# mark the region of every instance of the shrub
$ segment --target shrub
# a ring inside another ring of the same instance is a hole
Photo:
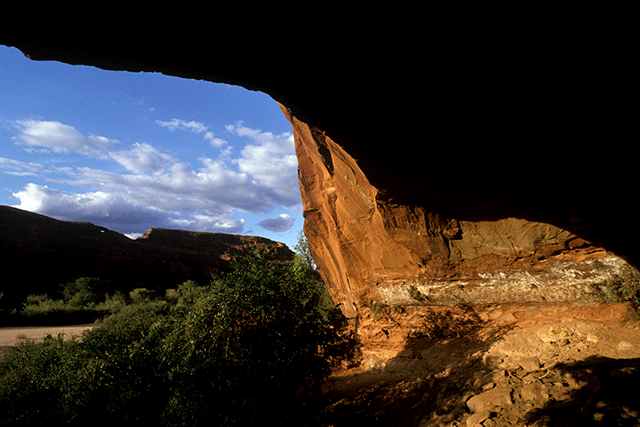
[[[72,382],[71,377],[75,375],[79,367],[74,363],[78,360],[73,355],[78,345],[77,341],[64,341],[61,335],[56,338],[46,337],[43,343],[23,342],[14,347],[10,348],[0,364],[0,425],[12,426],[17,425],[45,425],[51,420],[60,420],[71,419],[70,409],[65,394],[66,384]]]
[[[300,409],[317,388],[319,382],[328,372],[327,356],[337,340],[334,331],[326,320],[331,314],[322,309],[323,288],[312,268],[300,263],[284,264],[267,260],[261,252],[235,263],[233,272],[216,277],[206,290],[189,283],[175,290],[180,302],[174,305],[162,300],[143,300],[103,319],[79,341],[48,339],[42,344],[25,343],[15,347],[0,364],[0,425],[45,424],[59,423],[86,425],[100,419],[101,423],[139,425],[143,423],[176,426],[219,425],[248,425],[266,417],[284,422],[286,413],[296,417],[295,425],[304,425]]]
[[[67,302],[63,300],[53,300],[45,294],[41,295],[28,295],[25,304],[20,312],[7,319],[8,322],[24,326],[29,325],[43,325],[88,323],[93,322],[98,318],[102,317],[117,310],[117,304],[108,298],[107,301],[97,304],[91,304],[87,307],[80,305]]]
[[[165,332],[159,329],[169,311],[168,303],[161,301],[154,301],[124,307],[121,311],[98,322],[95,328],[82,338],[82,358],[88,361],[83,366],[79,382],[72,387],[77,397],[76,418],[88,423],[95,419],[101,419],[105,424],[124,423],[135,425],[146,423],[159,424],[162,407],[168,393],[166,378],[159,370],[159,351]]]
[[[120,291],[116,291],[111,295],[106,295],[105,300],[96,306],[96,310],[103,312],[107,314],[113,314],[117,313],[123,309],[126,305],[126,300],[124,295]]]
[[[178,358],[180,362],[167,367],[170,376],[175,382],[172,396],[165,414],[168,420],[189,418],[188,423],[198,424],[205,421],[221,424],[232,424],[232,420],[246,422],[269,413],[283,414],[283,408],[308,394],[328,370],[328,364],[322,354],[334,337],[319,308],[321,289],[317,283],[304,282],[308,271],[292,265],[266,261],[261,254],[237,262],[232,273],[217,277],[211,288],[172,330],[173,334],[167,338],[163,352],[170,358]]]
[[[171,303],[177,305],[193,305],[203,294],[206,288],[198,285],[194,280],[188,280],[179,285],[177,289],[167,289],[165,292],[165,299]]]
[[[41,316],[46,314],[67,312],[67,308],[64,302],[60,300],[53,300],[45,294],[43,295],[31,295],[27,296],[26,303],[22,311],[22,315],[27,317],[36,316]]]
[[[103,286],[99,278],[81,277],[72,282],[63,285],[63,295],[65,300],[71,307],[82,308],[90,308],[97,303],[100,299],[104,297],[104,293],[100,291]]]
[[[150,301],[156,297],[155,292],[146,288],[136,288],[129,293],[129,297],[134,304],[145,303]]]
[[[606,296],[609,301],[616,302],[629,302],[636,310],[640,309],[640,271],[631,265],[627,265],[613,277],[615,278],[604,286],[606,292]]]

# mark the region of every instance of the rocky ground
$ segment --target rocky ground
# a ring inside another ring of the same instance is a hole
[[[359,365],[336,371],[324,387],[326,405],[320,425],[330,427],[361,425],[374,426],[590,426],[640,426],[640,323],[635,313],[625,304],[580,305],[576,304],[533,305],[505,305],[441,307],[406,307],[401,310],[383,308],[367,313],[359,326],[363,344]]]

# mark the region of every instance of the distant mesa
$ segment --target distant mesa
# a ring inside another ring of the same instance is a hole
[[[186,280],[209,281],[213,272],[229,270],[231,261],[257,248],[265,248],[268,256],[278,260],[291,260],[294,253],[285,245],[263,237],[152,228],[145,234],[134,241],[114,231],[86,222],[68,222],[7,206],[0,206],[0,254],[4,265],[12,267],[15,271],[11,275],[16,281],[5,280],[0,288],[6,298],[16,294],[44,293],[58,285],[82,276],[95,276],[117,281],[120,288],[141,286],[155,288],[171,287]]]

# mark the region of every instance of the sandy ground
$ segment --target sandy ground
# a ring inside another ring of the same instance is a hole
[[[70,338],[73,336],[81,336],[84,331],[89,330],[93,328],[93,324],[86,324],[82,325],[59,326],[25,327],[6,327],[0,328],[0,352],[4,351],[7,347],[15,345],[21,341],[26,340],[32,340],[36,342],[42,341],[50,333],[54,338],[60,334],[64,334],[65,338]]]

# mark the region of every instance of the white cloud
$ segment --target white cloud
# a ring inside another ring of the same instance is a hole
[[[297,176],[297,160],[294,153],[293,141],[290,134],[275,135],[241,126],[232,128],[238,134],[252,139],[257,144],[249,144],[242,150],[240,158],[228,161],[229,149],[215,160],[207,157],[200,157],[201,167],[195,169],[173,157],[163,153],[148,144],[138,144],[131,150],[111,155],[134,175],[120,175],[88,168],[82,170],[82,176],[76,178],[78,184],[89,186],[91,182],[117,194],[135,194],[136,200],[162,210],[206,209],[211,203],[255,213],[266,213],[276,206],[291,208],[300,206],[300,197]],[[143,171],[154,170],[154,176],[142,175]],[[230,167],[236,163],[238,171]]]
[[[258,184],[273,191],[278,197],[299,203],[300,197],[299,193],[297,169],[297,159],[295,153],[293,136],[289,133],[284,133],[280,135],[275,135],[270,132],[263,132],[243,126],[227,126],[227,130],[241,136],[249,138],[255,143],[246,145],[241,152],[241,158],[234,160],[240,171],[252,176]]]
[[[233,218],[216,215],[195,214],[187,219],[170,219],[169,222],[174,226],[182,229],[202,231],[232,233],[237,233],[243,230],[244,224],[244,219],[237,220]]]
[[[43,165],[36,163],[24,162],[8,158],[0,157],[0,170],[2,170],[6,173],[11,175],[22,176],[34,176],[43,169]]]
[[[107,151],[116,147],[119,143],[115,140],[111,140],[105,137],[92,135],[85,136],[73,127],[56,121],[45,121],[29,119],[16,122],[22,128],[18,136],[21,145],[26,145],[30,147],[42,147],[57,153],[66,153],[71,151],[84,155],[104,158]]]
[[[17,208],[39,213],[59,219],[69,221],[85,221],[105,226],[133,236],[142,230],[151,227],[159,227],[178,228],[199,231],[234,233],[240,232],[245,224],[243,219],[237,220],[231,216],[232,212],[229,208],[211,206],[212,209],[193,212],[186,211],[162,211],[132,202],[119,195],[102,191],[89,192],[79,194],[62,191],[40,185],[29,183],[20,191],[13,194],[20,202]]]
[[[270,218],[263,220],[258,223],[261,227],[270,231],[277,232],[283,232],[289,230],[293,226],[294,220],[292,217],[286,214],[282,214],[275,218]]]
[[[210,143],[213,147],[218,148],[229,143],[225,140],[215,136],[213,132],[209,131],[207,126],[201,122],[191,121],[187,121],[180,119],[174,118],[170,121],[164,121],[156,120],[156,123],[161,126],[167,128],[171,131],[179,129],[181,130],[193,132],[197,134],[205,132],[203,138]]]
[[[21,209],[50,215],[60,219],[71,220],[78,220],[78,218],[105,218],[111,215],[122,216],[127,210],[125,201],[115,195],[100,191],[78,194],[52,189],[46,186],[28,183],[23,190],[12,195],[20,200],[20,205],[16,206]]]
[[[164,121],[156,120],[156,123],[163,127],[167,128],[171,131],[178,129],[183,130],[187,130],[191,131],[195,133],[199,133],[207,131],[208,127],[201,122],[191,121],[188,122],[180,119],[175,118],[170,121]]]
[[[204,138],[206,140],[208,140],[210,144],[214,147],[220,147],[228,143],[229,142],[225,140],[217,137],[215,137],[213,132],[209,131],[205,133]]]
[[[147,143],[142,143],[134,143],[134,148],[127,151],[119,151],[110,153],[110,157],[114,159],[128,170],[139,174],[147,171],[160,172],[174,163],[178,163],[178,159],[172,156],[162,152]]]
[[[164,127],[203,133],[206,140],[220,148],[218,158],[200,157],[195,167],[147,142],[134,143],[129,149],[120,149],[116,142],[103,137],[86,137],[72,127],[58,122],[27,121],[20,122],[20,142],[55,152],[71,151],[90,154],[123,166],[127,172],[123,173],[95,167],[42,165],[0,157],[0,171],[7,173],[38,176],[47,181],[82,189],[78,192],[67,192],[32,183],[13,194],[21,203],[17,207],[62,219],[88,221],[130,234],[144,232],[143,226],[178,228],[200,231],[239,233],[244,229],[244,220],[236,217],[239,211],[264,215],[277,207],[290,209],[300,207],[297,168],[292,136],[288,133],[278,135],[249,128],[241,124],[226,127],[230,133],[249,140],[235,160],[231,156],[232,145],[223,140],[219,140],[200,123],[174,119],[170,122],[162,122]],[[290,228],[294,220],[287,214],[261,222],[264,229],[283,231]]]

